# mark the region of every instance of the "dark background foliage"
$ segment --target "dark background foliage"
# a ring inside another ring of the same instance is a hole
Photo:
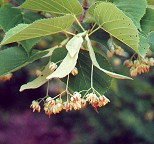
[[[69,144],[78,144],[82,143],[89,144],[116,144],[136,144],[140,143],[145,144],[152,144],[154,141],[153,137],[154,133],[154,97],[153,88],[154,90],[153,82],[154,78],[153,76],[154,70],[152,69],[148,75],[137,77],[134,81],[118,80],[113,80],[112,89],[105,95],[111,99],[111,103],[106,106],[100,109],[98,114],[92,107],[88,107],[80,111],[62,112],[61,114],[53,115],[49,118],[43,112],[39,113],[33,113],[29,107],[32,100],[44,96],[45,92],[45,87],[35,90],[29,90],[22,93],[18,91],[21,84],[26,82],[29,77],[26,69],[22,69],[21,71],[14,73],[14,77],[9,81],[0,83],[0,141],[1,144],[14,144],[18,143],[27,144],[49,144],[54,142],[56,144],[64,143]],[[54,94],[55,92],[53,89],[50,94]]]

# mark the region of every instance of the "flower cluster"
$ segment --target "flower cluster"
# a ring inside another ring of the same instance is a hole
[[[128,55],[128,53],[123,50],[120,46],[115,46],[117,47],[112,47],[112,49],[107,51],[107,57],[109,57],[109,58],[113,56],[115,54],[121,56],[127,57]]]
[[[143,58],[145,59],[135,60],[136,61],[128,60],[124,61],[124,65],[127,65],[125,66],[130,67],[130,75],[133,76],[137,76],[137,74],[140,74],[149,72],[150,67],[153,66],[154,66],[154,58]]]
[[[54,99],[50,97],[46,98],[44,104],[44,108],[45,114],[50,116],[50,115],[59,113],[63,110],[67,111],[66,112],[70,111],[74,109],[75,110],[79,110],[85,107],[88,101],[96,110],[99,107],[105,106],[108,102],[111,102],[103,95],[98,97],[96,94],[92,93],[88,94],[84,97],[82,98],[80,93],[78,92],[74,92],[74,93],[70,98],[69,100],[62,102],[64,101],[60,98]],[[36,111],[40,112],[41,108],[39,104],[39,102],[34,100],[31,105],[31,107],[33,110],[33,112]]]
[[[98,97],[97,96],[97,95],[93,93],[91,93],[87,95],[86,98],[86,99],[89,103],[90,104],[96,109],[98,108],[96,107],[100,107],[104,106],[109,102],[111,101],[104,96],[105,95]]]

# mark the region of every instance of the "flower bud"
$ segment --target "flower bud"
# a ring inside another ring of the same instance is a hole
[[[49,65],[49,69],[53,71],[56,69],[57,69],[57,64],[53,62],[52,61]]]
[[[75,76],[78,74],[78,69],[75,67],[71,72],[72,75]]]
[[[36,109],[36,111],[40,112],[41,108],[38,101],[33,100],[31,106],[29,107],[33,109],[33,113]]]

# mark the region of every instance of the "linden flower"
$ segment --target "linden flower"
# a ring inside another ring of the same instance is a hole
[[[154,58],[146,58],[139,60],[135,60],[133,63],[132,60],[127,60],[124,62],[124,66],[125,65],[128,67],[130,67],[130,75],[133,76],[137,76],[137,74],[140,74],[149,72],[150,67],[153,66],[154,66]]]
[[[100,96],[99,99],[98,106],[100,107],[104,106],[111,101],[103,95],[104,96]]]
[[[56,99],[56,100],[55,104],[51,106],[52,108],[52,112],[55,114],[60,112],[61,110],[62,112],[63,107],[62,100],[60,99]]]
[[[81,98],[81,94],[77,92],[74,92],[73,96],[71,98],[71,102],[75,102],[80,100]]]
[[[98,102],[99,100],[96,94],[92,93],[91,93],[86,96],[86,100],[96,109],[98,106]]]
[[[63,107],[62,103],[58,103],[54,105],[53,104],[52,109],[54,114],[59,113],[61,110],[62,112]]]
[[[40,112],[41,108],[38,101],[33,100],[31,106],[29,107],[33,109],[33,112],[36,111]]]
[[[56,63],[52,62],[49,64],[49,69],[53,71],[57,69],[57,67],[58,67]]]
[[[85,99],[81,99],[81,108],[84,108],[86,105],[86,100]]]
[[[68,102],[64,102],[63,105],[63,109],[66,110],[67,113],[69,110],[72,110],[72,105]]]
[[[54,100],[50,97],[49,96],[46,100],[47,103],[52,106],[53,105],[55,104],[55,100]]]
[[[44,107],[45,114],[50,116],[53,112],[52,106],[50,104],[46,103],[45,102]]]
[[[81,94],[77,92],[74,92],[74,93],[70,100],[70,105],[71,103],[72,108],[74,108],[74,110],[78,110],[81,109]]]
[[[86,100],[91,104],[93,103],[97,103],[98,101],[98,97],[95,95],[97,94],[91,93],[86,96]]]
[[[75,76],[78,74],[78,69],[75,67],[71,72],[72,75]]]
[[[76,102],[71,102],[71,104],[74,109],[74,110],[78,110],[81,109],[81,101],[74,101]]]

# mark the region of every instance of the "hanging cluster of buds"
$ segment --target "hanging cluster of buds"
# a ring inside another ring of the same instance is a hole
[[[44,103],[44,108],[45,114],[50,116],[50,115],[59,113],[63,110],[67,111],[66,112],[70,111],[74,109],[75,110],[79,110],[85,107],[88,101],[96,110],[99,107],[105,106],[108,102],[111,102],[103,95],[98,97],[96,94],[92,93],[86,95],[85,98],[82,98],[80,93],[78,92],[74,92],[74,93],[70,98],[69,100],[62,102],[64,101],[60,98],[54,99],[50,97],[46,98],[45,102]],[[41,108],[39,104],[39,102],[34,100],[31,105],[30,107],[33,109],[33,112],[36,111],[40,112]]]
[[[9,73],[3,76],[0,76],[0,81],[7,81],[11,79],[13,75],[12,73]]]
[[[127,57],[128,54],[119,46],[118,46],[115,48],[107,51],[107,55],[109,58],[113,56],[115,54],[121,56]]]
[[[154,58],[143,58],[145,59],[135,60],[136,61],[128,60],[124,61],[124,65],[127,65],[125,66],[130,67],[130,75],[133,76],[137,76],[137,74],[140,74],[149,72],[150,67],[153,66],[154,66]]]
[[[109,39],[107,43],[107,44],[109,48],[109,50],[107,50],[107,57],[109,57],[109,58],[113,56],[115,54],[121,56],[128,57],[128,53],[123,50],[125,49],[123,49],[119,46],[115,44],[112,40],[113,39]]]

